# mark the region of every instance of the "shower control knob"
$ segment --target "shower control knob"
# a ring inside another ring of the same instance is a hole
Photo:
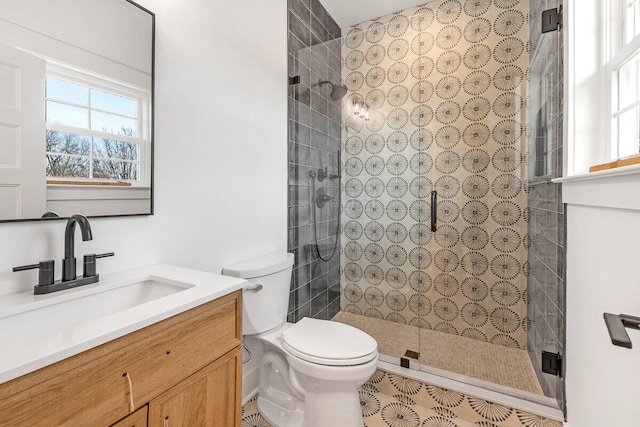
[[[324,190],[324,189],[320,188],[316,192],[315,202],[318,208],[323,208],[326,204],[328,202],[334,199],[335,197],[327,195]]]
[[[317,173],[317,177],[318,181],[323,182],[328,176],[328,171],[327,167],[323,168],[319,168]]]

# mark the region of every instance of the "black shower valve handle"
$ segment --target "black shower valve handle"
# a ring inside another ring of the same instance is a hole
[[[328,176],[328,167],[325,166],[324,168],[319,168],[317,172],[317,178],[319,182],[323,182]]]

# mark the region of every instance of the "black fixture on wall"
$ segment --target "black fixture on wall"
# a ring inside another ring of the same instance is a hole
[[[321,87],[326,84],[330,85],[333,88],[330,94],[330,98],[334,101],[339,101],[347,95],[348,89],[345,85],[339,85],[327,80],[323,81],[319,81],[318,84]]]
[[[301,77],[299,76],[294,76],[289,78],[289,85],[296,85],[301,83]]]
[[[78,214],[74,214],[68,219],[65,231],[65,243],[62,278],[55,282],[55,264],[54,260],[47,260],[41,261],[37,264],[27,265],[13,268],[13,272],[20,272],[35,269],[39,269],[39,276],[38,283],[34,288],[34,294],[38,295],[50,293],[99,282],[99,276],[96,271],[96,260],[100,258],[110,257],[116,255],[112,252],[97,255],[91,254],[84,255],[83,262],[83,277],[77,277],[76,272],[76,262],[74,242],[75,242],[75,229],[77,224],[80,227],[83,241],[89,241],[93,239],[91,227],[89,221],[85,216]]]
[[[560,7],[543,11],[542,14],[542,33],[546,33],[550,32],[557,31],[562,28],[563,10],[562,4]]]
[[[542,359],[542,364],[541,368],[543,373],[550,374],[556,376],[562,377],[563,369],[562,370],[563,358],[560,353],[554,353],[543,351],[541,361]]]
[[[632,342],[625,328],[640,330],[640,317],[632,316],[623,314],[617,315],[608,313],[604,313],[604,319],[613,345],[622,347],[632,349]]]
[[[337,203],[338,208],[336,222],[334,244],[327,254],[323,255],[318,242],[318,225],[316,209],[321,209],[325,207],[326,203],[335,199],[334,197],[328,196],[322,188],[316,191],[316,179],[321,182],[329,176],[326,167],[324,169],[320,168],[317,173],[312,169],[309,173],[312,182],[310,198],[312,202],[311,212],[312,222],[313,241],[316,255],[321,261],[326,262],[330,261],[336,253],[338,248],[340,224],[341,190],[340,186],[334,189],[338,192]],[[337,179],[338,183],[341,176],[341,151],[337,150],[337,167],[338,173],[329,177],[332,180]]]

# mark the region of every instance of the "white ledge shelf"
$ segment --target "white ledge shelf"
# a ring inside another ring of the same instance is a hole
[[[640,211],[640,165],[632,165],[623,167],[584,174],[554,179],[554,183],[562,184],[563,202],[568,204]]]

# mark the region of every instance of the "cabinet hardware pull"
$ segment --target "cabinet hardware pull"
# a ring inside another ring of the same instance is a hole
[[[437,191],[432,191],[431,196],[431,231],[436,233],[437,229]]]
[[[133,413],[135,410],[134,400],[133,393],[133,387],[131,378],[128,372],[126,372],[122,375],[128,380],[129,392],[130,401],[129,399],[130,408],[130,413]]]

